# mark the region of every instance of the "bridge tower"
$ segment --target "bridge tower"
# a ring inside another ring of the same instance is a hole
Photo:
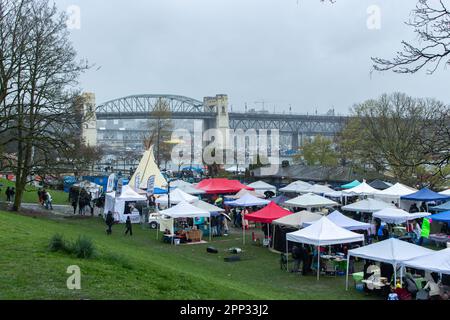
[[[82,99],[82,130],[81,135],[86,145],[92,147],[97,145],[97,122],[95,108],[96,104],[95,97],[95,93],[83,93],[81,97]]]
[[[229,130],[230,128],[229,123],[228,96],[224,94],[219,94],[214,97],[204,97],[204,104],[205,112],[212,112],[216,114],[215,119],[205,120],[204,127],[205,130],[212,129],[216,129],[220,131],[223,137],[223,141],[217,143],[223,148],[220,149],[229,149],[230,143]]]

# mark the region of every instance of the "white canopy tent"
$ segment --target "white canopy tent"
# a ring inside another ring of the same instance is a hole
[[[132,202],[147,201],[147,197],[139,194],[135,191],[128,185],[125,186],[123,186],[121,194],[118,198],[116,192],[107,193],[105,197],[105,203],[104,214],[107,214],[110,210],[115,216],[115,220],[121,223],[125,223],[128,215],[124,215],[125,209],[125,202]],[[130,217],[133,223],[140,223],[140,216],[136,215],[130,214]]]
[[[366,230],[370,229],[371,225],[372,224],[366,223],[364,223],[350,218],[344,215],[338,211],[334,211],[326,217],[337,225],[345,229],[350,230]],[[306,222],[302,225],[307,226],[312,224],[312,222]]]
[[[450,189],[446,189],[448,190],[445,190],[441,192],[439,192],[440,194],[445,195],[450,195]]]
[[[173,188],[179,188],[181,187],[192,186],[192,184],[183,180],[178,179],[180,180],[171,181],[170,183],[170,187]]]
[[[233,172],[244,173],[246,171],[246,167],[244,166],[237,166],[235,165],[231,167],[225,169],[226,172],[235,173]]]
[[[226,205],[237,207],[243,207],[260,206],[264,206],[269,204],[270,202],[269,200],[261,199],[251,194],[246,194],[237,200],[226,202]]]
[[[392,264],[394,267],[394,281],[396,284],[397,278],[397,266],[402,264],[407,260],[418,257],[427,255],[435,251],[407,242],[393,238],[392,238],[369,245],[354,249],[348,251],[347,260],[346,289],[348,291],[348,268],[350,256],[358,257],[363,259],[367,259]]]
[[[418,190],[400,183],[397,183],[392,186],[384,190],[380,190],[374,197],[376,199],[382,200],[386,202],[391,202],[393,201],[398,204],[400,208],[404,209],[408,209],[409,207],[414,201],[400,200],[401,197],[417,192]]]
[[[431,213],[420,212],[416,213],[409,213],[401,209],[393,208],[387,208],[373,213],[373,217],[378,218],[382,221],[387,222],[385,223],[400,224],[405,223],[405,222],[425,217],[431,215]]]
[[[159,214],[169,217],[173,219],[182,218],[194,218],[201,217],[210,218],[211,216],[209,211],[199,208],[189,203],[182,201],[177,205],[165,210],[160,211]],[[210,224],[209,238],[211,242],[211,222]]]
[[[320,247],[338,244],[357,242],[364,242],[364,235],[347,230],[338,226],[326,217],[323,217],[311,225],[303,229],[290,233],[286,234],[286,249],[288,252],[288,241],[313,245],[318,247],[318,256],[317,279],[320,277]]]
[[[104,187],[93,182],[85,180],[86,181],[78,182],[80,183],[76,183],[72,186],[79,187],[86,190],[90,195],[92,199],[98,199],[100,196],[102,192],[103,188]]]
[[[186,202],[191,203],[196,200],[198,199],[198,198],[187,193],[178,188],[177,189],[171,190],[170,193],[170,203],[173,204],[177,204],[181,202]],[[154,201],[158,204],[162,204],[168,206],[169,196],[167,195],[163,195],[158,198]]]
[[[361,195],[373,195],[378,193],[380,191],[372,187],[364,181],[362,183],[355,187],[348,189],[342,191],[342,192],[344,196]]]
[[[299,229],[302,228],[303,224],[307,222],[314,222],[321,219],[323,217],[321,214],[309,212],[310,211],[303,211],[295,213],[294,213],[278,219],[273,221],[272,224],[277,225],[281,225],[295,228]]]
[[[193,186],[189,184],[190,185],[182,185],[176,188],[188,194],[193,195],[199,195],[204,194],[207,192],[201,189],[198,189]],[[171,186],[172,188],[172,183]]]
[[[294,207],[305,208],[309,209],[314,208],[319,208],[336,206],[339,204],[338,203],[327,198],[312,193],[308,193],[303,195],[302,195],[290,200],[286,201],[283,205]]]
[[[225,209],[223,209],[214,205],[211,204],[201,200],[196,199],[198,200],[195,201],[191,204],[198,208],[205,210],[211,213],[218,213],[225,212]]]
[[[396,207],[391,204],[383,201],[369,198],[367,199],[361,200],[351,204],[342,207],[343,210],[355,212],[371,212],[371,213],[382,210],[386,208],[394,208]]]
[[[297,193],[308,192],[308,190],[312,185],[306,182],[302,181],[297,181],[293,182],[287,186],[283,188],[279,189],[279,191],[284,192]]]
[[[226,196],[226,198],[231,199],[239,199],[246,195],[247,194],[249,194],[255,197],[260,198],[264,198],[264,195],[255,191],[245,189],[241,189],[239,192],[234,195]]]
[[[414,268],[414,269],[425,270],[438,273],[446,274],[450,274],[450,248],[446,248],[446,249],[435,251],[427,255],[421,256],[404,261],[402,263],[403,266]]]
[[[265,194],[264,193],[264,192],[269,191],[276,193],[277,188],[274,186],[267,183],[263,181],[257,181],[247,185],[252,188],[257,192]]]
[[[318,184],[316,184],[312,186],[305,192],[308,193],[312,193],[322,195],[329,193],[335,192],[336,191],[327,186]]]

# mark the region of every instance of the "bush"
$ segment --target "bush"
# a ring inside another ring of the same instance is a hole
[[[66,249],[66,244],[64,240],[64,237],[60,234],[54,234],[50,240],[49,246],[49,250],[53,252],[61,251],[65,251]]]
[[[86,259],[90,258],[93,256],[95,249],[93,241],[91,239],[84,236],[80,236],[71,246],[71,250],[70,251],[75,254],[77,258]]]

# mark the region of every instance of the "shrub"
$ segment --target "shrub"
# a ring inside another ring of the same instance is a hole
[[[94,243],[91,239],[84,236],[80,236],[71,246],[71,250],[70,251],[75,254],[77,258],[86,259],[91,258],[93,255],[95,251]]]
[[[60,251],[65,251],[66,249],[66,244],[64,238],[61,234],[54,234],[50,240],[49,246],[49,250],[53,252]]]

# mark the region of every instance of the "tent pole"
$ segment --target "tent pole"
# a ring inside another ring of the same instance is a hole
[[[317,271],[317,280],[319,280],[320,274],[320,246],[318,246],[317,249],[318,260]]]
[[[245,245],[245,220],[243,214],[242,216],[242,211],[241,214],[242,225],[243,241],[243,245]]]
[[[395,262],[394,267],[394,285],[396,288],[397,282],[397,266]]]
[[[212,242],[212,238],[210,237],[212,237],[211,232],[211,215],[209,218],[209,242]]]
[[[274,242],[275,236],[274,238],[275,234],[275,225],[272,225],[273,230],[272,237],[272,249],[274,249]]]
[[[288,241],[286,237],[286,268],[287,272],[289,272],[288,263],[289,265],[288,256]]]
[[[403,287],[403,265],[401,265],[400,272],[400,282]]]
[[[349,265],[350,259],[350,255],[348,252],[347,256],[347,260],[346,275],[346,291],[348,291],[349,275]]]

